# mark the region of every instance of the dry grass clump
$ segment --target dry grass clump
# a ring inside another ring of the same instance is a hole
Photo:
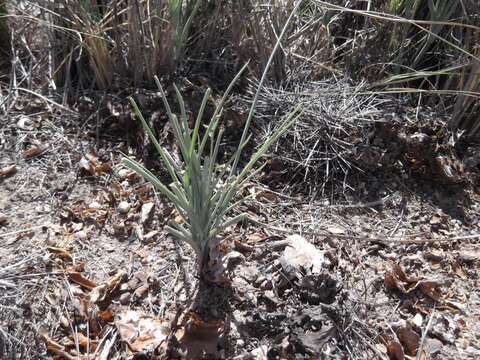
[[[17,16],[44,25],[42,31],[48,33],[49,78],[58,87],[77,85],[82,88],[91,88],[110,89],[131,84],[138,86],[153,80],[154,75],[173,74],[182,58],[189,34],[189,28],[200,2],[196,0],[190,1],[173,0],[165,1],[156,0],[140,1],[108,0],[96,1],[88,0],[78,1],[62,0],[56,1],[40,0],[24,2],[16,8]]]
[[[363,85],[353,86],[344,81],[336,81],[326,80],[314,82],[302,82],[288,90],[268,88],[263,91],[259,102],[258,111],[264,133],[269,133],[276,125],[275,119],[286,112],[292,106],[300,102],[304,104],[304,109],[302,114],[275,150],[287,168],[289,178],[303,181],[315,187],[313,190],[323,192],[328,181],[339,176],[346,177],[355,166],[354,159],[358,145],[366,138],[368,132],[372,130],[373,123],[379,119],[380,109],[386,101],[376,96],[362,95]]]
[[[480,134],[480,125],[476,117],[480,83],[478,42],[480,31],[480,4],[473,0],[454,1],[444,0],[419,1],[415,0],[386,0],[354,2],[344,0],[274,1],[243,0],[239,1],[157,0],[134,1],[116,0],[50,1],[22,1],[11,14],[22,20],[38,23],[37,34],[24,36],[27,48],[36,37],[44,39],[37,52],[28,49],[36,68],[45,68],[42,88],[57,89],[102,89],[110,91],[128,86],[149,87],[155,75],[171,81],[180,74],[205,80],[216,92],[224,90],[244,63],[250,59],[249,75],[259,77],[278,38],[279,30],[294,7],[299,4],[282,42],[281,50],[276,54],[268,73],[269,84],[289,91],[299,80],[312,81],[341,77],[371,84],[374,91],[380,92],[416,94],[421,102],[440,106],[451,114],[450,126],[452,130],[462,129],[472,136]],[[25,61],[22,71],[29,71]],[[243,89],[244,82],[240,81],[238,88]]]
[[[338,20],[331,24],[330,31],[335,39],[342,43],[343,50],[340,56],[345,65],[345,71],[356,80],[366,79],[375,86],[377,90],[398,93],[421,93],[424,101],[434,104],[447,105],[452,118],[449,125],[452,130],[463,129],[473,136],[477,134],[479,125],[475,118],[475,103],[479,96],[480,85],[478,66],[480,59],[478,49],[478,41],[480,33],[480,3],[471,0],[461,1],[435,0],[429,1],[403,0],[392,0],[352,5],[336,1],[324,1],[314,0],[316,4],[322,8],[336,14]]]
[[[47,272],[45,265],[46,258],[38,250],[28,255],[25,251],[20,251],[10,257],[5,258],[0,267],[0,358],[21,359],[38,358],[44,354],[44,347],[38,336],[39,327],[51,321],[52,313],[52,307],[47,298],[50,284],[54,281],[62,281],[57,277],[53,276]]]

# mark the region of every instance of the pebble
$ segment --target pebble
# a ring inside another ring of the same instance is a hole
[[[7,223],[8,221],[8,219],[6,215],[0,212],[0,225],[3,225]]]
[[[418,313],[413,317],[412,322],[414,324],[418,327],[421,327],[423,323],[423,318],[421,314],[419,313]]]
[[[131,173],[131,171],[127,169],[123,169],[125,168],[121,169],[120,169],[117,174],[119,178],[123,180],[127,178]]]
[[[75,233],[76,237],[80,240],[86,240],[88,236],[86,231],[82,230],[79,231]]]
[[[125,292],[127,293],[122,294],[119,299],[120,304],[124,305],[128,305],[130,302],[131,298],[131,294],[129,292]]]
[[[96,201],[92,201],[89,205],[90,210],[91,209],[95,209],[96,210],[101,209],[101,207],[102,207],[100,203]]]
[[[125,201],[121,201],[118,206],[118,210],[121,214],[125,214],[128,213],[131,207],[129,203]]]

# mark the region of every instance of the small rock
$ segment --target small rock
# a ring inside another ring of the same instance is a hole
[[[123,168],[119,170],[117,174],[120,179],[123,180],[127,178],[131,175],[132,172],[130,170]]]
[[[272,281],[268,279],[265,279],[259,286],[259,288],[262,290],[271,290],[273,287]]]
[[[345,235],[345,229],[341,228],[343,227],[335,226],[331,226],[327,228],[327,231],[332,234],[337,235]]]
[[[140,221],[142,225],[146,224],[150,219],[153,212],[154,207],[154,203],[152,202],[148,202],[143,204],[141,210]]]
[[[30,131],[34,130],[33,123],[33,121],[29,118],[25,116],[22,116],[18,121],[16,125],[19,128],[26,131]]]
[[[330,264],[329,260],[325,256],[323,252],[316,248],[316,246],[309,242],[299,235],[292,235],[287,238],[289,243],[279,260],[282,267],[286,274],[292,278],[294,277],[301,278],[303,273],[306,271],[316,274],[320,273],[322,269]]]
[[[122,294],[119,299],[120,304],[124,305],[128,305],[130,302],[131,298],[131,294],[129,292],[125,292],[127,293]]]
[[[7,216],[4,214],[0,212],[0,226],[3,225],[7,224],[8,220]]]
[[[121,201],[118,206],[118,210],[121,214],[125,214],[128,213],[131,207],[129,203],[125,201]]]
[[[77,232],[76,231],[75,235],[77,239],[82,240],[82,241],[87,239],[88,235],[86,231],[85,230],[81,230]]]
[[[475,248],[471,247],[473,248],[466,248],[460,251],[458,257],[460,261],[469,264],[467,263],[472,263],[477,262],[480,258],[480,248]],[[1,219],[0,222],[1,224]]]
[[[260,360],[267,359],[267,355],[268,349],[267,345],[263,345],[251,351],[251,355],[256,359]]]
[[[245,345],[245,341],[242,339],[237,339],[236,344],[238,348],[243,348]]]
[[[89,204],[89,208],[92,209],[93,209],[97,210],[102,208],[102,206],[99,202],[95,201],[93,201]]]
[[[252,265],[246,266],[243,265],[238,267],[236,272],[242,277],[246,280],[251,283],[255,283],[257,279],[260,275],[260,273],[257,267]],[[265,280],[265,279],[266,278],[262,279]]]
[[[421,314],[419,313],[417,313],[412,320],[412,323],[418,327],[421,327],[423,322],[423,318]]]

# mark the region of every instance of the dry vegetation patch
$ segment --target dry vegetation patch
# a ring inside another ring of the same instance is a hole
[[[480,253],[480,161],[478,108],[479,88],[479,7],[475,0],[294,1],[99,0],[0,1],[0,30],[0,63],[0,357],[8,359],[154,359],[158,358],[295,359],[327,358],[344,359],[477,359],[480,352],[478,272]],[[122,166],[123,155],[129,155],[127,163],[143,177]],[[145,119],[143,127],[139,124],[140,109]],[[254,170],[257,159],[266,165]],[[129,95],[139,108],[128,103]]]

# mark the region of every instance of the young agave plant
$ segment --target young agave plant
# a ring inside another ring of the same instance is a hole
[[[239,163],[242,152],[250,138],[249,129],[261,88],[267,76],[267,72],[271,64],[289,23],[302,2],[298,2],[292,11],[279,36],[262,75],[237,149],[230,159],[222,166],[218,166],[217,161],[223,133],[223,129],[219,126],[225,102],[233,86],[246,68],[247,64],[243,67],[229,85],[208,122],[203,121],[204,111],[211,92],[207,90],[205,94],[192,130],[189,126],[184,102],[179,90],[175,87],[177,101],[180,107],[180,118],[173,114],[159,80],[155,77],[181,156],[180,162],[176,162],[171,154],[159,144],[134,100],[130,99],[136,115],[140,120],[151,141],[159,153],[172,182],[165,185],[152,173],[139,163],[127,156],[124,160],[124,164],[142,176],[171,201],[183,220],[182,224],[172,223],[166,227],[170,234],[180,240],[187,242],[196,251],[201,279],[218,283],[224,280],[224,268],[217,248],[220,241],[219,236],[223,230],[245,218],[245,214],[229,217],[229,214],[244,200],[236,198],[240,189],[261,167],[254,171],[254,166],[267,151],[292,124],[300,114],[301,104],[296,107],[249,159],[247,163],[239,170]]]
[[[253,155],[242,169],[237,169],[242,151],[249,139],[248,133],[249,121],[247,121],[237,150],[227,163],[218,166],[217,161],[223,130],[219,125],[225,100],[245,66],[232,82],[220,101],[207,125],[202,127],[204,110],[211,93],[209,88],[204,95],[193,129],[189,127],[184,101],[178,89],[174,86],[180,110],[180,119],[172,111],[158,78],[155,79],[161,94],[176,143],[179,147],[181,158],[180,162],[176,162],[171,154],[160,145],[134,100],[130,98],[135,113],[159,154],[171,179],[171,184],[165,184],[141,164],[129,157],[124,157],[124,164],[139,174],[170,200],[183,220],[181,224],[173,222],[166,227],[167,231],[177,239],[187,242],[196,252],[199,263],[201,277],[219,283],[224,275],[218,267],[218,259],[211,259],[219,242],[218,236],[223,230],[245,218],[244,214],[229,218],[229,214],[242,200],[235,199],[238,191],[247,180],[255,173],[254,166],[258,161],[294,121],[299,113],[297,108],[289,114],[282,124]]]

